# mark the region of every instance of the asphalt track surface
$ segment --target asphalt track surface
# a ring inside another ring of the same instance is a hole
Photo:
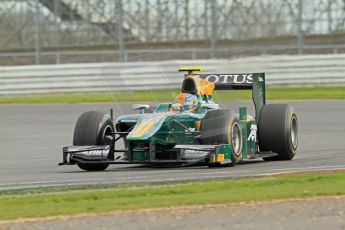
[[[77,118],[82,112],[92,110],[108,112],[111,106],[116,110],[115,115],[133,113],[130,103],[71,104],[35,105],[0,105],[0,190],[18,188],[29,188],[34,187],[84,184],[128,183],[137,182],[159,182],[221,178],[233,178],[291,172],[343,169],[345,168],[345,100],[337,101],[288,101],[283,103],[290,103],[297,111],[299,122],[299,152],[292,161],[268,162],[261,160],[255,160],[232,167],[222,168],[209,168],[203,166],[184,168],[152,168],[140,165],[111,165],[105,172],[86,172],[81,170],[76,166],[56,166],[62,159],[62,146],[71,145],[74,126]],[[253,111],[250,101],[245,102],[229,103],[224,106],[236,110],[239,104],[250,106],[248,111]],[[282,103],[277,100],[271,103]]]

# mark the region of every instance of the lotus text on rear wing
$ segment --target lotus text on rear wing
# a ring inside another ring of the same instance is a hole
[[[227,84],[252,84],[253,82],[252,74],[201,74],[196,76],[200,76],[199,77],[214,83]]]

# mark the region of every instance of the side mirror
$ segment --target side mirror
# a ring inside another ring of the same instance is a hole
[[[132,107],[132,109],[137,110],[141,110],[142,112],[143,114],[145,109],[149,109],[150,107],[150,105],[144,104],[133,104]]]
[[[205,104],[201,104],[201,108],[210,109],[219,109],[219,105],[214,103],[203,103]]]

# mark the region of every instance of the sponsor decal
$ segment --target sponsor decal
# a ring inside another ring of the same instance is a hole
[[[247,140],[250,141],[256,141],[257,137],[257,125],[255,124],[251,124],[251,128],[250,128],[251,130]]]
[[[195,130],[195,128],[190,127],[187,129],[185,129],[185,132],[194,132]]]
[[[252,74],[198,74],[200,75],[196,75],[203,79],[207,80],[216,84],[250,84],[250,86],[253,82]]]
[[[217,158],[218,163],[219,162],[223,162],[225,158],[224,159],[224,154],[220,153],[218,153]]]
[[[129,123],[133,123],[138,121],[136,120],[132,119],[134,120],[130,119],[123,119],[125,120],[120,120],[120,122]]]
[[[85,151],[81,152],[85,155],[90,156],[97,156],[104,155],[108,154],[109,150],[90,150],[89,151]]]
[[[184,158],[191,158],[189,159],[204,157],[209,153],[209,151],[193,150],[186,150],[181,152],[181,157]]]

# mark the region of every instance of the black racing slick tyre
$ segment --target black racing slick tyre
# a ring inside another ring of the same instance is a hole
[[[105,138],[108,135],[112,135],[112,132],[114,132],[114,128],[113,123],[109,115],[101,112],[94,111],[86,112],[79,116],[75,127],[74,134],[73,145],[77,146],[90,145],[107,145]],[[79,168],[83,170],[90,171],[102,171],[106,169],[110,164],[96,164],[88,163],[86,164],[78,164]]]
[[[200,144],[230,144],[232,152],[231,157],[231,165],[235,165],[241,160],[242,156],[242,133],[239,121],[235,113],[228,110],[210,110],[205,116],[201,123],[201,128],[200,126],[201,134],[199,140]],[[214,165],[210,165],[211,167]]]
[[[263,160],[292,160],[297,152],[298,140],[298,124],[297,115],[292,106],[285,104],[270,104],[264,106],[261,111],[258,126],[258,137],[259,147],[260,151],[271,151],[278,154],[277,156],[266,158]]]

